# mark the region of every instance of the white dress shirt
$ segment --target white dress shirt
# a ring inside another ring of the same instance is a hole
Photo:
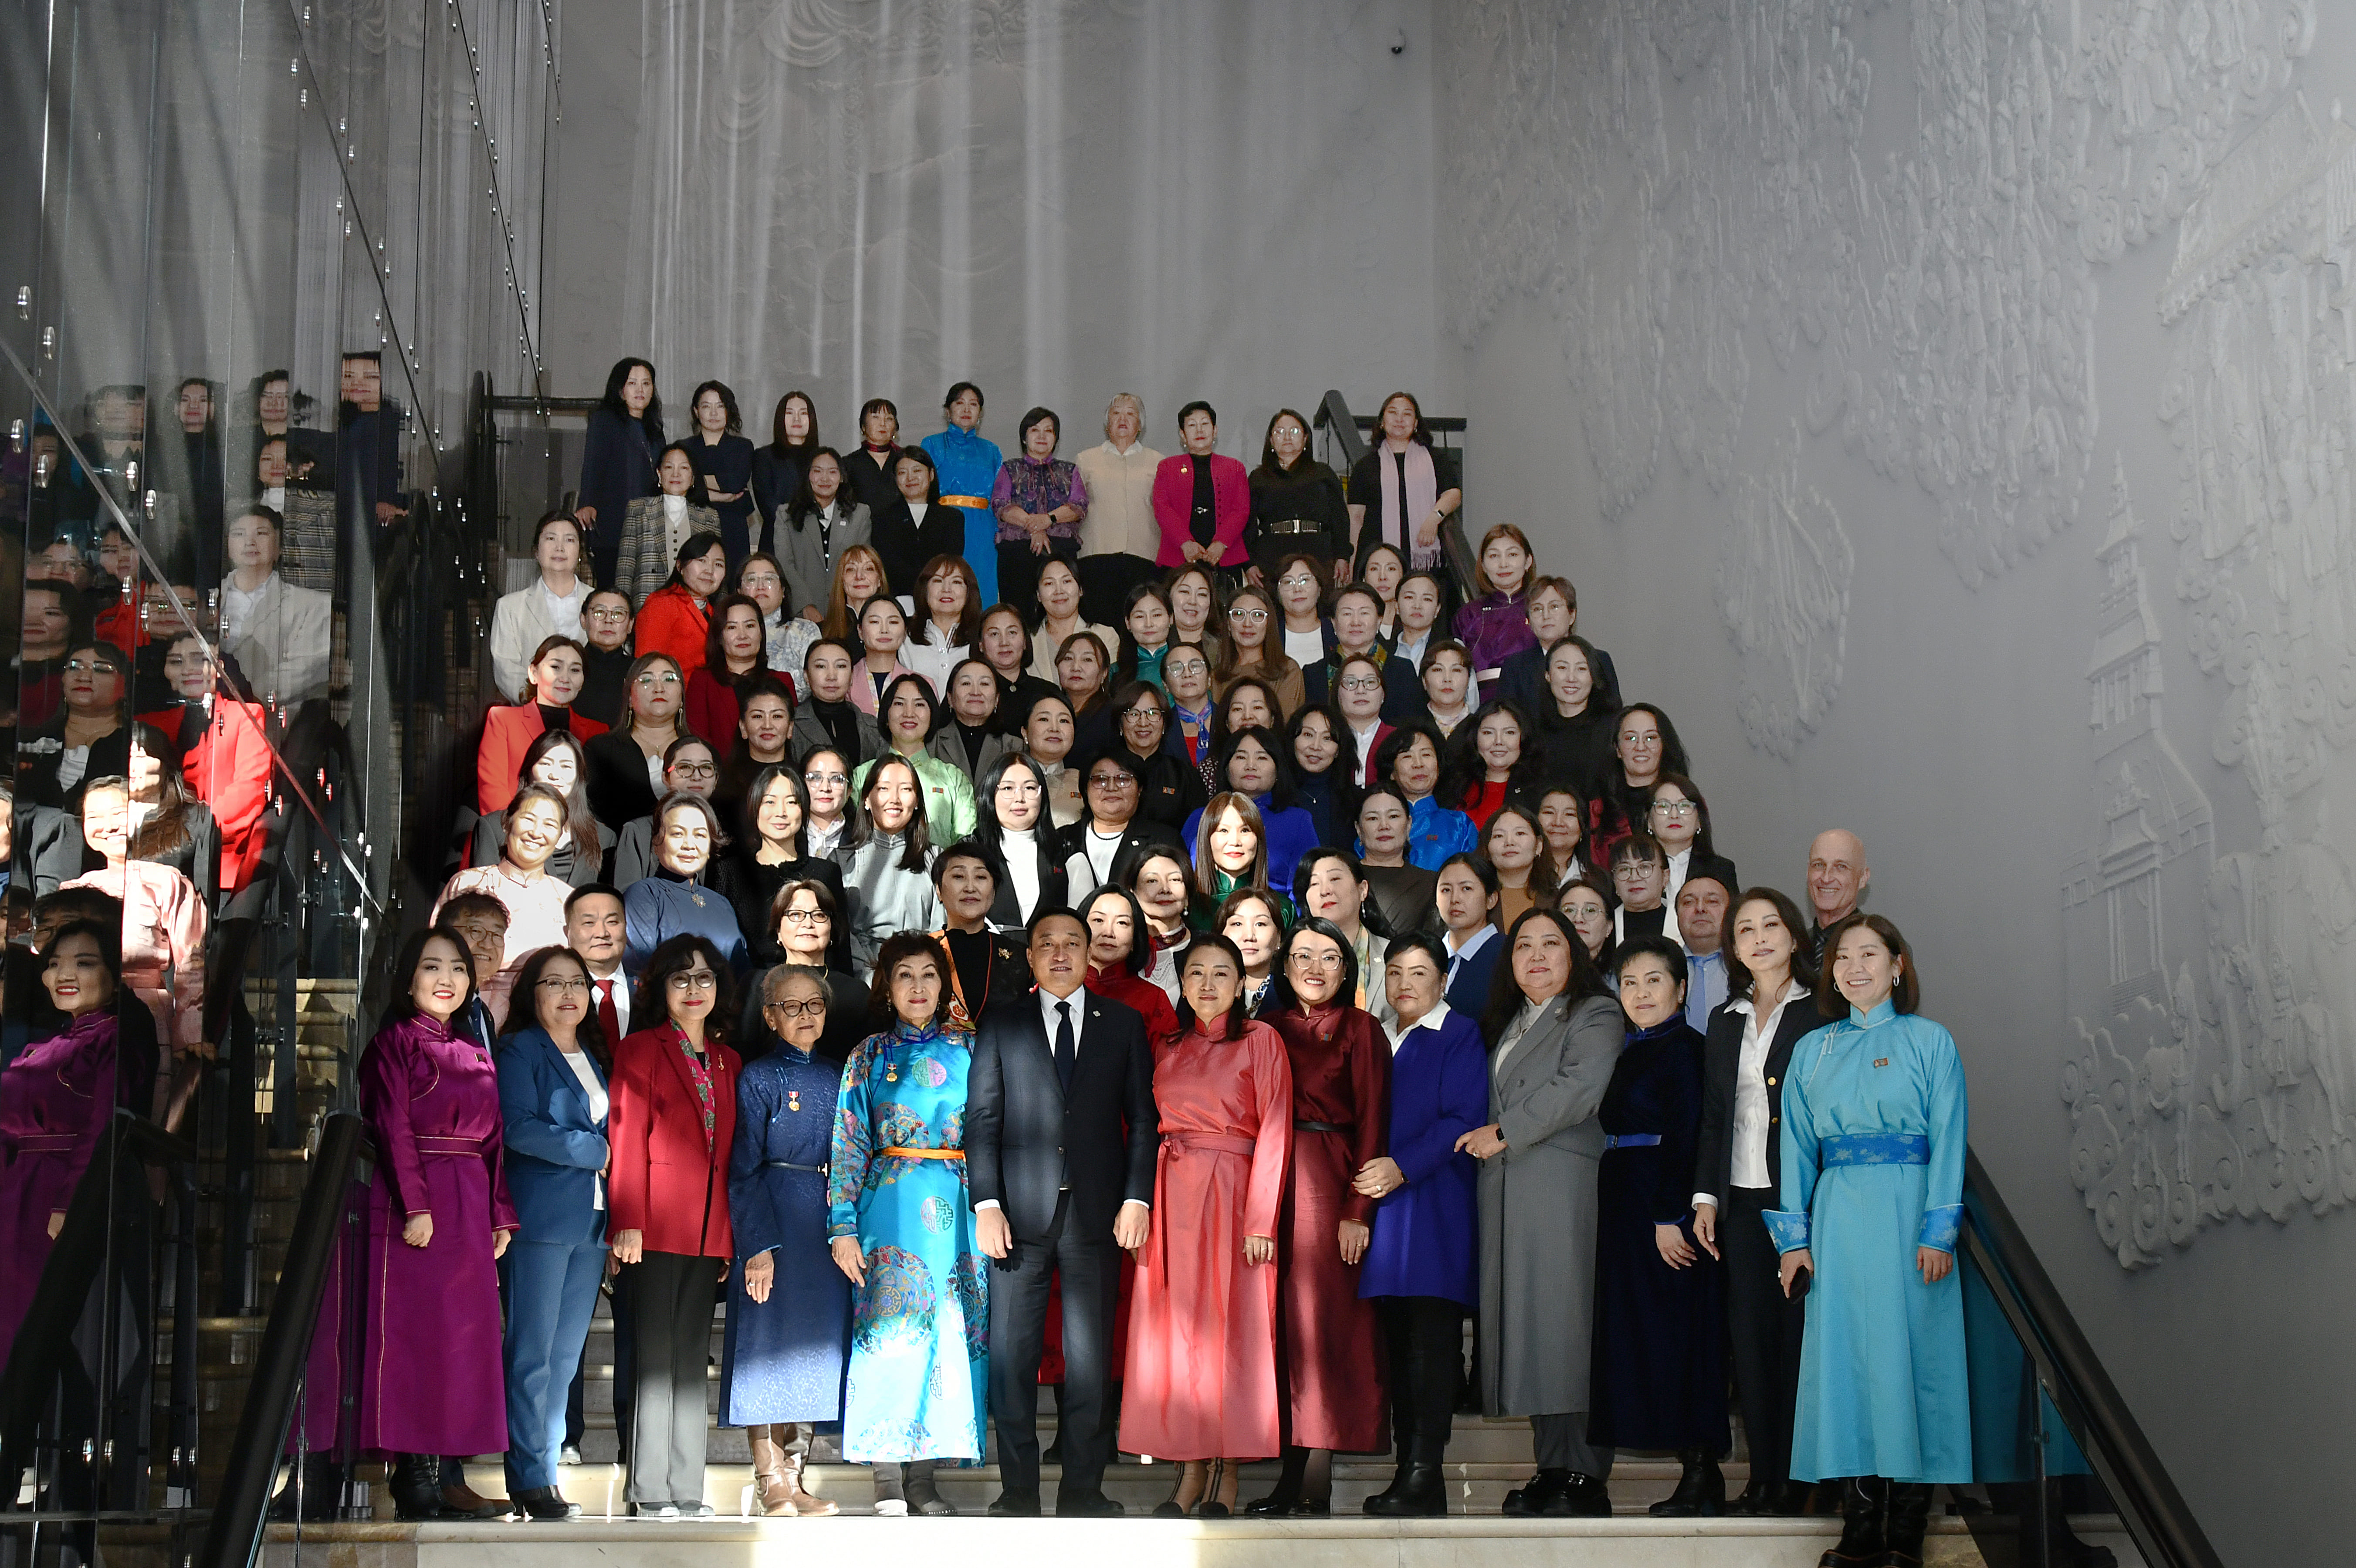
[[[1809,988],[1795,979],[1790,983],[1774,1008],[1762,1019],[1757,1016],[1753,997],[1740,997],[1725,1004],[1730,1011],[1741,1012],[1746,1021],[1738,1058],[1731,1133],[1731,1179],[1734,1187],[1773,1191],[1779,1185],[1778,1174],[1769,1170],[1766,1154],[1770,1119],[1768,1087],[1764,1080],[1764,1061],[1785,1008],[1811,996]],[[1718,1206],[1718,1197],[1711,1192],[1696,1192],[1692,1201]]]
[[[1678,893],[1688,875],[1692,856],[1690,845],[1688,848],[1667,857],[1667,880],[1664,897],[1665,901],[1673,907]]]
[[[600,1083],[585,1051],[581,1050],[564,1051],[560,1049],[560,1053],[577,1079],[587,1101],[593,1121],[604,1121],[607,1116],[609,1103],[607,1092]],[[602,1170],[595,1179],[593,1209],[602,1211],[605,1208],[605,1179]]]
[[[631,993],[628,979],[618,965],[613,972],[603,977],[592,975],[592,1011],[599,1008],[601,994],[612,1001],[621,1034],[626,1037],[631,1032]],[[617,1040],[607,1042],[609,1052],[618,1047]]]
[[[1086,1028],[1088,994],[1084,988],[1075,990],[1066,997],[1059,998],[1041,987],[1035,991],[1051,1059],[1063,1020],[1058,1009],[1068,1008],[1076,1057]],[[975,1211],[1001,1208],[1000,1201],[992,1198],[975,1200],[972,1206]],[[1061,1189],[1068,1190],[1068,1179]]]
[[[1433,1008],[1411,1026],[1402,1026],[1396,1018],[1383,1026],[1394,1055],[1399,1051],[1406,1036],[1416,1029],[1427,1028],[1439,1029],[1451,1014],[1451,1009],[1442,997]]]
[[[262,586],[250,592],[237,588],[233,577],[223,580],[220,607],[220,644],[224,645],[236,642],[252,619],[258,603],[268,584],[267,577]]]
[[[1040,898],[1039,851],[1037,830],[1001,827],[1001,851],[1017,902],[1018,923],[1027,925]]]

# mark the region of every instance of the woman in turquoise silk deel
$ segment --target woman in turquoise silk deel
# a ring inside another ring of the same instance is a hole
[[[987,1260],[976,1244],[962,1146],[971,1032],[948,1024],[943,1006],[948,964],[929,937],[903,933],[885,942],[875,966],[878,1000],[888,998],[890,1023],[861,1043],[844,1068],[830,1162],[830,1230],[838,1263],[853,1280],[852,1334],[843,1413],[842,1453],[851,1461],[979,1460],[982,1456],[988,1380]],[[908,1491],[910,1509],[929,1511],[929,1481]],[[879,1472],[879,1503],[889,1495]]]
[[[1895,928],[1880,916],[1857,915],[1827,933],[1825,996],[1846,999],[1850,1016],[1804,1036],[1794,1048],[1783,1088],[1782,1208],[1765,1216],[1790,1282],[1802,1267],[1815,1274],[1807,1306],[1792,1463],[1795,1478],[1863,1477],[1885,1482],[1889,1562],[1919,1559],[1922,1520],[1911,1499],[1927,1508],[1930,1484],[1970,1482],[1973,1473],[1962,1282],[1953,1268],[1961,1220],[1968,1109],[1962,1062],[1951,1034],[1912,1010],[1917,992],[1912,955]]]

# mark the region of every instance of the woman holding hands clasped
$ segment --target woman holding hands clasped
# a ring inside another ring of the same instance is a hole
[[[934,1485],[935,1462],[980,1459],[988,1386],[988,1280],[968,1191],[962,1133],[972,1036],[948,1010],[949,965],[935,938],[905,930],[884,942],[876,957],[871,1018],[878,1030],[860,1044],[843,1072],[829,1164],[830,1231],[834,1262],[853,1285],[851,1350],[841,1441],[845,1460],[873,1463],[878,1514],[955,1514]]]
[[[1234,1511],[1240,1461],[1274,1455],[1280,1446],[1276,1335],[1278,1281],[1273,1264],[1291,1133],[1292,1088],[1286,1048],[1272,1028],[1246,1019],[1240,998],[1244,965],[1233,943],[1208,933],[1194,938],[1180,966],[1183,1035],[1156,1051],[1154,1091],[1162,1135],[1150,1233],[1136,1271],[1118,1448],[1183,1462],[1173,1495],[1154,1509],[1157,1516],[1227,1518]],[[1205,1358],[1197,1347],[1225,1347],[1224,1357]]]
[[[1821,1560],[1829,1568],[1920,1567],[1933,1487],[1970,1481],[1973,1469],[1961,1280],[1954,1275],[1966,1149],[1967,1104],[1960,1056],[1948,1030],[1916,1014],[1920,989],[1912,950],[1886,917],[1856,912],[1826,933],[1818,1006],[1828,1016],[1847,1015],[1803,1039],[1794,1051],[1783,1095],[1782,1193],[1787,1209],[1768,1213],[1788,1296],[1809,1273],[1822,1275],[1808,1300],[1792,1462],[1795,1479],[1842,1477],[1843,1537]]]

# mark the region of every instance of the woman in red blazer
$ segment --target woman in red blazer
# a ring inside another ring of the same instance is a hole
[[[690,729],[711,744],[716,757],[728,755],[737,737],[743,700],[755,681],[767,676],[765,635],[759,605],[747,596],[732,592],[712,602],[702,665],[689,676],[686,713]]]
[[[707,1416],[706,1373],[716,1288],[728,1275],[733,1252],[727,1179],[742,1061],[723,1040],[735,1013],[728,962],[706,938],[683,934],[657,946],[638,978],[632,1017],[661,1020],[626,1037],[616,1053],[609,1086],[609,1221],[613,1255],[630,1296],[635,1366],[628,1499],[640,1518],[710,1517],[713,1510],[703,1500]]]
[[[634,627],[634,645],[639,656],[660,651],[674,658],[684,674],[691,675],[704,664],[713,600],[724,583],[727,569],[725,551],[717,534],[696,533],[680,549],[672,573],[664,585],[649,594],[638,613]]]
[[[165,675],[182,700],[174,707],[137,717],[173,741],[187,790],[210,808],[220,831],[219,888],[223,894],[237,892],[251,882],[266,841],[262,821],[267,808],[273,762],[265,731],[266,710],[259,704],[239,701],[216,677],[216,668],[203,639],[191,632],[174,640],[166,656]]]
[[[524,702],[487,709],[477,755],[477,812],[483,817],[505,810],[520,786],[523,757],[533,741],[551,728],[566,728],[583,743],[606,731],[607,725],[571,709],[584,683],[585,654],[580,642],[560,635],[543,638],[526,670]]]
[[[1183,451],[1161,461],[1154,476],[1151,500],[1162,539],[1156,563],[1167,568],[1202,561],[1218,570],[1231,583],[1250,563],[1243,538],[1251,506],[1248,474],[1239,460],[1216,453],[1216,415],[1209,403],[1196,400],[1181,411],[1180,422]],[[1208,470],[1212,508],[1213,533],[1208,540],[1197,539],[1194,527],[1198,469]]]

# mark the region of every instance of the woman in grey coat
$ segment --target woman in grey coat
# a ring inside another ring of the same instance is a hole
[[[929,869],[935,852],[929,845],[922,805],[923,785],[910,762],[894,755],[876,765],[867,777],[860,801],[865,834],[855,847],[836,850],[834,859],[842,868],[846,919],[856,972],[862,980],[869,979],[884,942],[898,933],[933,931],[944,923]]]
[[[1487,1415],[1530,1417],[1538,1468],[1531,1483],[1506,1495],[1503,1512],[1521,1516],[1610,1516],[1607,1482],[1613,1452],[1587,1443],[1599,1164],[1606,1143],[1596,1116],[1625,1037],[1619,1012],[1578,935],[1558,911],[1537,908],[1516,920],[1507,939],[1506,963],[1498,965],[1483,1025],[1490,1049],[1491,1124],[1464,1134],[1456,1146],[1478,1157],[1481,1241],[1480,1375]]]
[[[836,568],[845,551],[854,546],[872,546],[873,526],[868,507],[845,491],[841,460],[832,448],[821,447],[809,455],[799,489],[770,528],[776,555],[783,562],[787,582],[786,612],[817,617],[827,610]]]

